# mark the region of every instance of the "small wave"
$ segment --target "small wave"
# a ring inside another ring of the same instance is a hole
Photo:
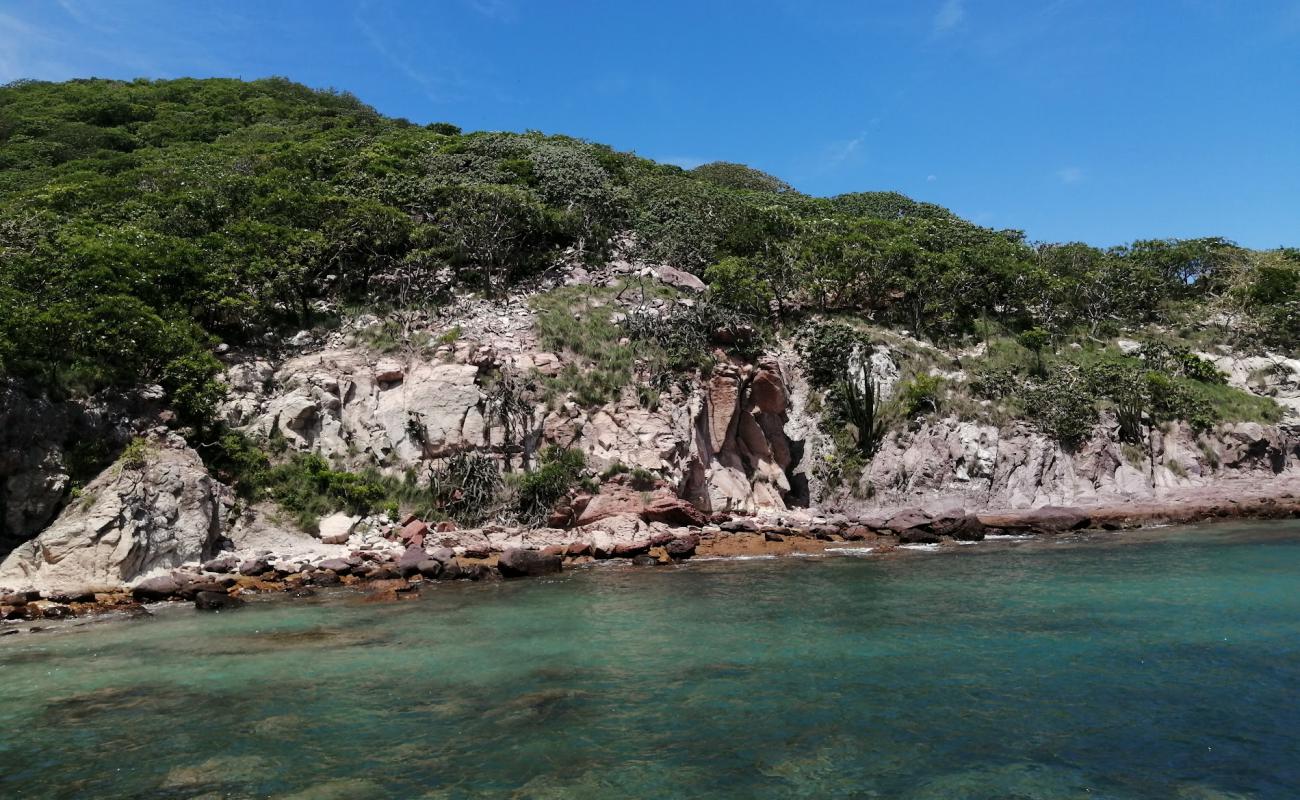
[[[832,548],[826,548],[824,552],[829,553],[834,553],[850,555],[863,555],[871,552],[875,549],[871,547],[836,547]]]
[[[934,551],[939,549],[941,545],[934,543],[927,543],[925,544],[904,544],[899,546],[899,548],[926,551]]]
[[[778,557],[773,554],[760,554],[758,555],[713,556],[694,557],[690,560],[696,562],[713,561],[738,561],[761,560],[772,560]]]
[[[824,557],[824,553],[813,553],[796,551],[790,553],[790,556],[804,558],[819,558]]]
[[[1036,538],[1031,534],[989,534],[984,537],[987,540],[1023,540]]]

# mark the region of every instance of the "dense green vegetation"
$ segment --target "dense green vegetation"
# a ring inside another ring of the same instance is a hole
[[[1190,341],[1206,334],[1248,349],[1300,344],[1300,250],[1250,251],[1218,238],[1144,241],[1103,250],[1082,244],[1033,244],[1018,231],[982,229],[937,206],[885,191],[809,198],[773,176],[737,164],[713,163],[688,172],[576,139],[532,133],[463,133],[446,122],[422,126],[384,117],[348,94],[314,91],[285,80],[20,82],[0,89],[0,371],[66,395],[158,383],[185,422],[203,427],[221,396],[213,345],[259,343],[268,333],[310,325],[341,303],[398,308],[436,305],[452,289],[500,294],[553,263],[560,254],[595,263],[609,251],[615,233],[630,232],[642,255],[700,275],[711,284],[708,301],[678,311],[672,321],[629,319],[618,325],[577,291],[537,299],[544,342],[589,357],[598,370],[571,370],[548,386],[597,404],[631,383],[634,367],[667,373],[708,367],[708,345],[724,328],[737,347],[810,314],[843,315],[944,345],[981,341],[1028,356],[1001,377],[988,370],[979,384],[1070,440],[1085,406],[1131,407],[1092,373],[1118,370],[1146,412],[1209,423],[1243,402],[1203,376],[1114,356],[1100,367],[1056,355],[1066,342],[1104,344],[1118,333],[1158,325]],[[945,400],[945,386],[913,369],[900,415],[932,414]],[[1063,382],[1088,387],[1069,423],[1050,419]],[[864,386],[843,387],[843,374],[826,377],[846,418],[860,412]],[[1150,410],[1174,396],[1177,407]]]

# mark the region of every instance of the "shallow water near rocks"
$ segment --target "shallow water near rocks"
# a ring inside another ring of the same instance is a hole
[[[1287,522],[1097,535],[1052,541],[1006,541],[940,552],[699,563],[671,569],[581,569],[552,580],[433,586],[417,601],[374,606],[345,591],[309,600],[267,599],[230,614],[203,615],[175,606],[147,620],[107,621],[0,639],[0,796],[67,798],[671,797],[1040,798],[1287,798],[1300,796],[1300,524]]]

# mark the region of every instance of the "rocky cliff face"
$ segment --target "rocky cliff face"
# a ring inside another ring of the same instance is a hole
[[[890,435],[853,491],[826,492],[817,468],[834,449],[817,413],[797,354],[789,348],[769,353],[752,363],[726,362],[692,384],[671,386],[652,409],[644,405],[630,386],[618,401],[591,409],[567,401],[549,406],[533,394],[524,394],[526,409],[507,419],[499,413],[490,385],[494,375],[556,375],[567,366],[564,355],[541,351],[532,333],[532,313],[518,301],[495,305],[478,303],[468,312],[449,315],[443,326],[456,325],[462,337],[431,352],[382,356],[348,341],[379,320],[363,317],[348,331],[279,363],[246,361],[230,367],[231,398],[225,409],[228,422],[258,436],[281,436],[294,448],[318,452],[352,467],[417,468],[458,450],[477,449],[517,466],[546,444],[580,448],[597,472],[615,464],[648,470],[704,513],[773,513],[808,505],[830,510],[924,502],[960,504],[975,508],[1025,508],[1049,504],[1152,498],[1171,488],[1186,488],[1242,476],[1263,478],[1297,469],[1300,432],[1292,425],[1229,424],[1202,436],[1179,424],[1154,434],[1153,453],[1140,455],[1120,444],[1114,422],[1099,425],[1090,441],[1071,454],[1024,422],[1000,428],[952,418],[926,422]],[[1232,384],[1289,401],[1300,366],[1220,356]],[[884,350],[871,356],[883,386],[897,381],[897,368]]]
[[[56,521],[36,537],[15,549],[0,565],[0,586],[72,594],[116,587],[150,571],[211,557],[219,544],[228,507],[228,490],[209,476],[197,454],[178,436],[162,434],[151,437],[142,452],[107,469],[65,508]]]
[[[1151,452],[1121,445],[1114,422],[1100,425],[1091,439],[1071,454],[1026,424],[1016,423],[1007,429],[944,418],[889,437],[862,478],[858,493],[863,499],[844,499],[845,504],[858,507],[915,503],[955,503],[977,508],[1015,508],[1151,499],[1168,490],[1208,485],[1218,480],[1254,477],[1263,480],[1300,471],[1300,432],[1290,425],[1268,426],[1252,423],[1225,424],[1213,432],[1199,435],[1181,423],[1154,432]]]
[[[281,439],[290,450],[318,453],[345,467],[417,472],[460,450],[490,454],[511,470],[527,465],[544,445],[579,448],[597,474],[615,465],[652,473],[652,491],[609,480],[598,495],[578,497],[552,515],[551,528],[532,531],[494,527],[445,534],[444,546],[484,550],[568,542],[576,535],[609,553],[629,542],[672,536],[674,527],[702,525],[713,514],[812,517],[792,510],[859,512],[910,506],[1012,509],[1153,499],[1231,480],[1300,476],[1300,427],[1235,424],[1201,435],[1179,424],[1155,433],[1150,453],[1120,444],[1114,422],[1103,423],[1077,452],[1068,452],[1027,424],[985,425],[950,418],[926,421],[890,434],[857,484],[829,491],[819,470],[835,449],[796,352],[787,345],[751,361],[723,360],[707,375],[668,386],[651,405],[630,386],[616,400],[594,408],[544,396],[540,383],[577,365],[539,346],[534,313],[519,299],[500,302],[469,300],[443,312],[405,320],[418,332],[381,352],[368,344],[389,321],[363,315],[330,335],[295,335],[281,354],[227,355],[230,395],[221,412],[227,423],[258,438]],[[0,585],[61,592],[127,583],[150,571],[210,557],[226,536],[240,552],[271,546],[298,553],[324,546],[281,527],[267,510],[230,515],[228,490],[208,475],[196,453],[176,436],[154,435],[145,460],[111,466],[68,503],[76,442],[97,439],[121,445],[157,415],[146,394],[126,404],[53,404],[9,387],[0,399],[0,466],[5,534],[20,545],[0,566]],[[1300,362],[1278,356],[1247,358],[1213,355],[1233,385],[1276,398],[1295,413],[1300,407]],[[869,363],[885,390],[899,379],[887,348],[877,348]],[[701,289],[671,271],[649,270],[645,275],[689,292]],[[646,293],[617,300],[625,313],[646,313]],[[564,280],[613,281],[614,277],[571,273]],[[346,530],[331,547],[359,546]],[[363,540],[392,521],[365,526]],[[655,314],[677,301],[656,299]]]

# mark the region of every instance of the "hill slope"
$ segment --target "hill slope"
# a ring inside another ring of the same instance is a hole
[[[22,83],[0,88],[0,369],[5,379],[4,550],[36,534],[140,433],[161,421],[182,435],[249,508],[270,499],[309,528],[333,510],[454,516],[466,525],[492,518],[576,524],[581,487],[645,485],[704,514],[951,497],[973,504],[1036,504],[1098,492],[1149,493],[1164,485],[1213,481],[1224,472],[1291,470],[1295,442],[1274,424],[1300,403],[1299,363],[1286,358],[1300,338],[1300,250],[1248,251],[1222,239],[1144,241],[1111,249],[1027,242],[1019,232],[981,228],[940,207],[884,191],[815,199],[743,164],[713,163],[689,172],[570,137],[460,131],[448,123],[422,126],[383,117],[354,98],[281,81],[212,80]]]

